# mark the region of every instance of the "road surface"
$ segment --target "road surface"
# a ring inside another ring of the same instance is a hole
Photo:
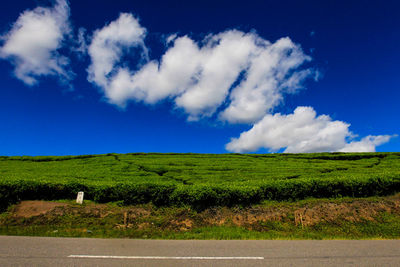
[[[400,266],[400,240],[366,240],[354,241],[350,240],[314,241],[285,241],[281,240],[265,241],[222,241],[196,240],[190,241],[162,240],[106,239],[68,238],[22,237],[0,236],[0,266],[159,266],[296,266]]]

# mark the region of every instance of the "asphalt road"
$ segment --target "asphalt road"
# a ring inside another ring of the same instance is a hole
[[[33,237],[22,237],[0,236],[0,266],[310,266],[400,266],[400,240],[376,240],[346,241],[341,240],[325,241],[220,241],[139,240],[119,239],[53,238]]]

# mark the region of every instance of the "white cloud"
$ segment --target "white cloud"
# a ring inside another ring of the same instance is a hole
[[[89,69],[89,80],[102,87],[109,102],[124,107],[129,100],[140,101],[152,104],[164,99],[173,99],[177,107],[183,109],[189,116],[189,120],[195,120],[213,115],[222,104],[227,101],[230,90],[234,90],[231,99],[232,103],[219,118],[232,122],[252,122],[262,117],[282,99],[282,93],[293,93],[300,87],[303,80],[313,74],[312,70],[296,70],[303,63],[311,59],[302,52],[300,47],[292,42],[289,38],[283,38],[272,44],[253,33],[246,33],[235,30],[230,30],[217,34],[208,36],[199,44],[187,36],[178,37],[174,34],[167,38],[168,49],[159,61],[155,60],[150,61],[135,72],[126,67],[119,67],[124,54],[122,48],[141,45],[144,47],[143,40],[145,31],[131,16],[123,14],[130,18],[129,27],[135,36],[112,34],[119,28],[128,26],[121,22],[121,18],[95,33],[92,43],[89,47],[92,64]],[[236,82],[241,79],[241,74],[246,77],[237,86]],[[107,37],[100,38],[103,34]]]
[[[398,135],[386,135],[372,136],[370,135],[358,141],[354,141],[349,143],[349,144],[344,145],[346,146],[338,151],[340,152],[375,152],[375,147],[388,142],[391,138],[396,136]]]
[[[237,78],[241,70],[246,66],[249,55],[255,47],[254,35],[235,31],[230,31],[208,37],[204,44],[201,48],[192,40],[186,36],[175,38],[172,45],[163,56],[160,63],[154,60],[145,65],[137,72],[128,77],[129,69],[120,69],[112,79],[111,86],[105,90],[121,92],[118,96],[124,95],[116,101],[116,97],[109,99],[114,103],[121,103],[120,99],[143,101],[151,104],[166,98],[175,98],[176,106],[184,109],[189,115],[189,119],[197,119],[203,116],[208,116],[214,113],[216,109],[226,98],[230,88]]]
[[[294,93],[300,87],[303,80],[313,74],[313,70],[307,69],[308,70],[294,71],[303,63],[311,60],[311,58],[303,53],[300,47],[292,42],[289,38],[282,38],[273,44],[267,45],[259,49],[250,63],[246,76],[234,90],[230,96],[231,102],[229,106],[220,114],[220,118],[231,123],[254,123],[260,119],[282,101],[283,97],[283,92]]]
[[[256,40],[259,38],[254,34],[247,34],[237,31],[229,31],[216,35],[210,36],[206,43],[198,52],[195,57],[198,62],[197,67],[190,77],[193,82],[183,93],[176,98],[175,102],[177,106],[182,108],[190,115],[188,119],[197,119],[203,116],[211,116],[223,102],[227,96],[230,88],[238,78],[241,72],[246,69],[254,53],[257,49]]]
[[[88,52],[91,58],[91,64],[88,69],[89,76],[88,80],[103,88],[106,95],[113,103],[123,105],[125,94],[124,92],[120,92],[121,88],[120,86],[125,84],[126,81],[116,82],[118,86],[115,88],[111,87],[112,81],[116,77],[125,77],[114,73],[120,73],[121,69],[117,64],[123,55],[124,49],[127,50],[132,47],[144,47],[143,40],[146,34],[146,29],[140,26],[138,20],[128,13],[121,13],[118,19],[105,26],[100,30],[94,32],[92,41],[88,48]]]
[[[233,152],[249,152],[256,151],[261,148],[265,148],[271,151],[276,151],[285,147],[285,152],[290,153],[327,152],[341,151],[344,152],[371,152],[375,151],[375,147],[388,141],[393,136],[368,136],[359,141],[354,141],[349,144],[346,140],[354,136],[348,129],[350,125],[341,121],[333,121],[329,116],[325,115],[316,116],[316,112],[310,107],[297,107],[293,114],[286,115],[282,115],[278,113],[273,115],[268,114],[248,131],[242,133],[239,138],[232,138],[230,143],[226,144],[226,149]]]
[[[70,11],[66,0],[57,0],[53,7],[43,8],[45,7],[38,7],[32,10],[24,11],[13,25],[9,32],[1,36],[4,45],[0,49],[0,57],[11,61],[15,68],[14,72],[16,77],[28,85],[36,85],[38,76],[53,75],[57,75],[61,80],[65,81],[72,78],[73,73],[67,70],[69,63],[68,58],[60,55],[57,50],[61,47],[64,39],[71,31],[68,19]]]
[[[190,39],[186,37],[182,37],[174,41],[174,45],[164,54],[160,63],[154,60],[149,62],[138,71],[132,75],[128,69],[121,69],[113,79],[112,87],[108,88],[109,91],[116,90],[113,84],[122,84],[125,86],[119,86],[117,91],[122,92],[124,96],[123,101],[125,102],[131,99],[152,104],[165,98],[172,97],[184,92],[193,83],[192,78],[193,73],[197,72],[199,57],[199,50],[195,43]],[[121,83],[120,78],[123,78],[127,82]],[[111,98],[111,102],[116,102],[115,98]]]

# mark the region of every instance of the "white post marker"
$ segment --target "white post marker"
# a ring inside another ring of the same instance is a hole
[[[76,203],[81,204],[83,203],[84,194],[85,193],[81,191],[79,192],[78,192],[77,196]]]

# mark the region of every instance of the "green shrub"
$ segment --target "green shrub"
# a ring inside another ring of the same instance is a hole
[[[223,155],[207,154],[161,154],[157,153],[113,154],[53,157],[0,157],[0,209],[4,210],[11,204],[23,200],[39,200],[74,199],[79,191],[85,191],[85,198],[103,203],[118,201],[127,205],[132,204],[153,203],[159,206],[175,205],[180,206],[189,205],[197,209],[202,209],[212,206],[250,205],[265,200],[297,200],[311,197],[320,198],[332,198],[345,196],[354,197],[362,197],[393,194],[400,191],[400,153],[338,153],[298,154],[267,154],[263,155],[227,154]]]

